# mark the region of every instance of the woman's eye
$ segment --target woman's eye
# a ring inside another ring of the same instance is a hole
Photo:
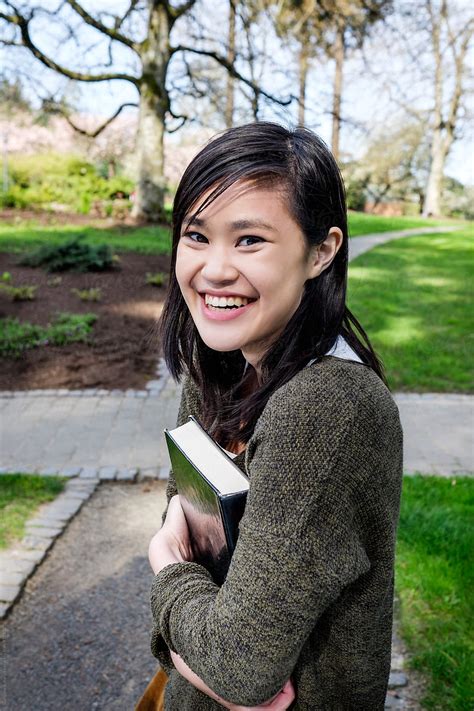
[[[246,246],[251,246],[257,244],[261,242],[264,242],[263,238],[255,236],[244,236],[246,237],[241,237],[239,240],[239,245]]]
[[[192,231],[183,233],[183,236],[188,238],[195,242],[203,243],[207,242],[207,238],[203,236],[203,235],[197,232],[190,232]]]

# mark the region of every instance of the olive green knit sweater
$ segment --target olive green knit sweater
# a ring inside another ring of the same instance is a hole
[[[153,580],[151,601],[155,625],[151,649],[170,676],[165,693],[165,711],[210,711],[223,708],[181,677],[170,662],[169,649],[176,651],[199,677],[223,699],[246,706],[258,705],[278,692],[291,675],[297,693],[292,708],[300,711],[383,710],[390,665],[394,554],[402,478],[402,434],[398,411],[388,390],[369,367],[332,356],[305,368],[270,397],[244,453],[235,460],[250,477],[250,488],[237,544],[225,584],[218,588],[204,568],[193,561],[168,565]],[[190,414],[200,416],[199,396],[193,383],[185,384],[178,420],[182,424]],[[171,475],[167,491],[168,499],[177,492]]]

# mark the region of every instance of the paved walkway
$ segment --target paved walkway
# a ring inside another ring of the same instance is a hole
[[[380,233],[375,233],[354,238],[349,240],[349,259],[352,260],[369,250],[384,243],[412,235],[434,234],[439,233],[445,233],[459,230],[460,228],[456,226],[445,226],[443,227],[434,227],[418,228],[403,230]]]
[[[52,473],[60,471],[74,477],[80,468],[86,469],[85,476],[93,476],[93,470],[101,470],[105,478],[116,478],[109,472],[124,472],[135,467],[151,478],[159,476],[160,468],[167,463],[163,429],[175,425],[179,400],[179,390],[170,379],[165,378],[163,390],[94,394],[86,391],[78,397],[74,392],[60,394],[56,391],[16,392],[13,397],[0,395],[0,413],[2,434],[0,467],[13,471]]]
[[[134,397],[132,393],[116,395],[84,395],[80,397],[69,395],[18,393],[13,397],[0,396],[0,413],[2,434],[0,468],[10,471],[37,472],[48,474],[60,472],[70,476],[94,477],[98,474],[102,479],[128,478],[127,473],[139,469],[142,475],[152,478],[166,478],[168,461],[164,443],[163,428],[175,425],[179,398],[179,389],[170,378],[165,378],[164,387],[160,393]],[[395,398],[400,410],[405,440],[405,471],[447,475],[474,472],[473,444],[474,418],[474,397],[466,395],[436,394],[396,394]]]

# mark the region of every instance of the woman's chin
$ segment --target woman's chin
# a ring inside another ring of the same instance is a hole
[[[240,350],[244,344],[239,340],[235,339],[223,338],[218,338],[214,337],[207,333],[200,332],[199,331],[201,338],[206,345],[211,349],[220,352],[229,352],[233,351]]]

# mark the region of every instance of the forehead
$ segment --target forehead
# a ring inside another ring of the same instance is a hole
[[[201,195],[199,199],[193,204],[183,220],[183,224],[201,224],[230,217],[241,218],[241,222],[246,222],[251,215],[253,222],[259,221],[263,223],[273,223],[284,215],[290,219],[287,196],[282,186],[277,184],[273,185],[260,184],[254,181],[237,181],[210,202],[206,204],[218,186],[213,187]]]

